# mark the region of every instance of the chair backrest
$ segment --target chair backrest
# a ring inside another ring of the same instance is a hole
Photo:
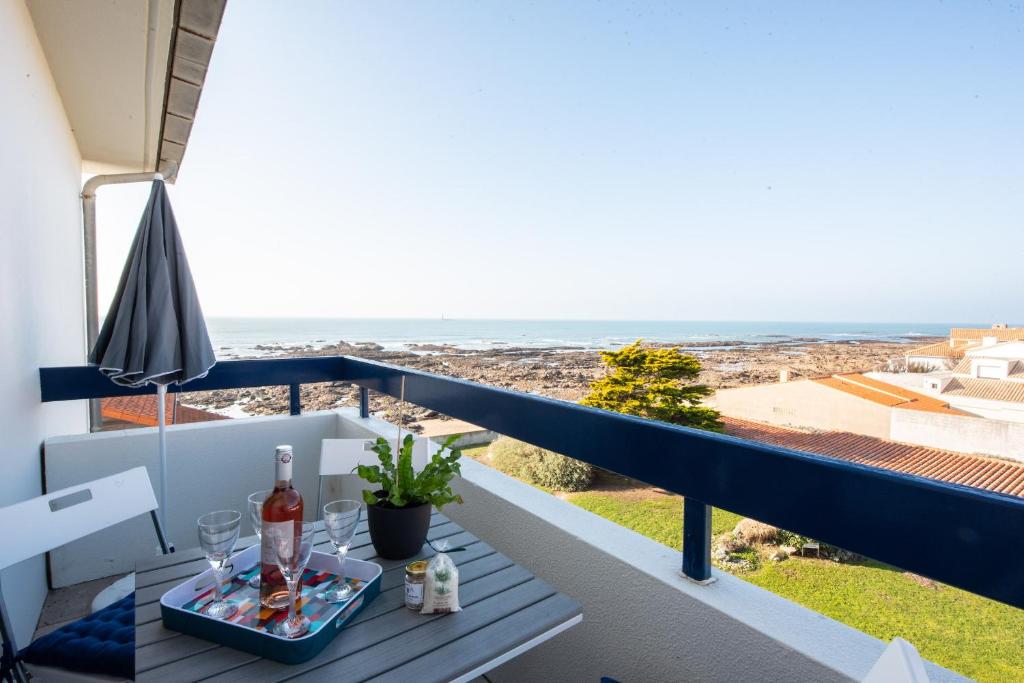
[[[371,450],[375,440],[367,439],[323,439],[320,463],[320,476],[352,474],[357,465],[371,465],[380,463],[376,453]],[[428,438],[415,437],[412,455],[414,471],[418,472],[422,470],[440,447]]]
[[[157,509],[158,505],[146,469],[139,467],[117,474],[50,493],[0,509],[0,536],[3,540],[4,551],[0,556],[0,570],[126,520]]]

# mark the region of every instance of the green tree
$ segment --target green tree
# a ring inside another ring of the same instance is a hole
[[[584,405],[706,430],[721,431],[723,427],[717,411],[702,405],[702,399],[714,391],[706,385],[691,383],[699,377],[701,365],[698,359],[675,348],[654,348],[642,346],[642,339],[637,341],[617,351],[602,352],[601,357],[608,369],[605,377],[591,383],[591,393],[580,403]]]

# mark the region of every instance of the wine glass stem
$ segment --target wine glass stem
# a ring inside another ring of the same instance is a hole
[[[295,620],[297,616],[296,609],[297,598],[296,593],[298,582],[295,578],[286,582],[287,584],[289,595],[289,606],[288,619],[290,623]]]
[[[223,601],[222,572],[222,568],[216,566],[213,568],[214,582],[214,603],[219,603]]]
[[[347,552],[347,548],[339,548],[337,552],[339,563],[339,572],[340,586],[344,587],[345,583],[345,563]]]

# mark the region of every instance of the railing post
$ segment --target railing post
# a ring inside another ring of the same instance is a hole
[[[290,413],[292,415],[297,415],[301,414],[301,405],[300,384],[289,384],[289,391]]]
[[[369,390],[365,387],[360,387],[360,408],[359,412],[360,418],[369,418]]]
[[[698,500],[687,497],[684,500],[683,545],[682,573],[689,579],[702,583],[711,581],[711,525],[712,507]]]

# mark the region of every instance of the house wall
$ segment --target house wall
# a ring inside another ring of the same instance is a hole
[[[943,393],[940,398],[947,400],[950,406],[971,414],[992,420],[1024,424],[1024,403],[1015,402],[990,400],[959,396],[953,396]]]
[[[969,416],[962,416],[906,410],[894,410],[892,416],[892,440],[907,443],[968,453],[978,453],[1024,461],[1024,422],[1012,422]]]
[[[87,429],[87,409],[84,402],[42,405],[39,399],[38,367],[80,364],[85,360],[83,281],[80,207],[81,159],[59,96],[24,2],[0,2],[0,93],[4,93],[0,116],[0,329],[0,458],[4,464],[0,483],[0,507],[41,494],[40,446],[47,435]],[[3,595],[12,617],[19,645],[28,643],[47,590],[43,557],[37,557],[2,572]]]
[[[1024,359],[1024,342],[1005,342],[994,346],[982,347],[968,351],[966,355],[976,358],[987,358]]]
[[[806,380],[776,384],[768,384],[720,390],[715,394],[713,402],[716,408],[726,416],[789,427],[842,431],[888,439],[890,431],[890,408],[824,386],[812,381]]]

